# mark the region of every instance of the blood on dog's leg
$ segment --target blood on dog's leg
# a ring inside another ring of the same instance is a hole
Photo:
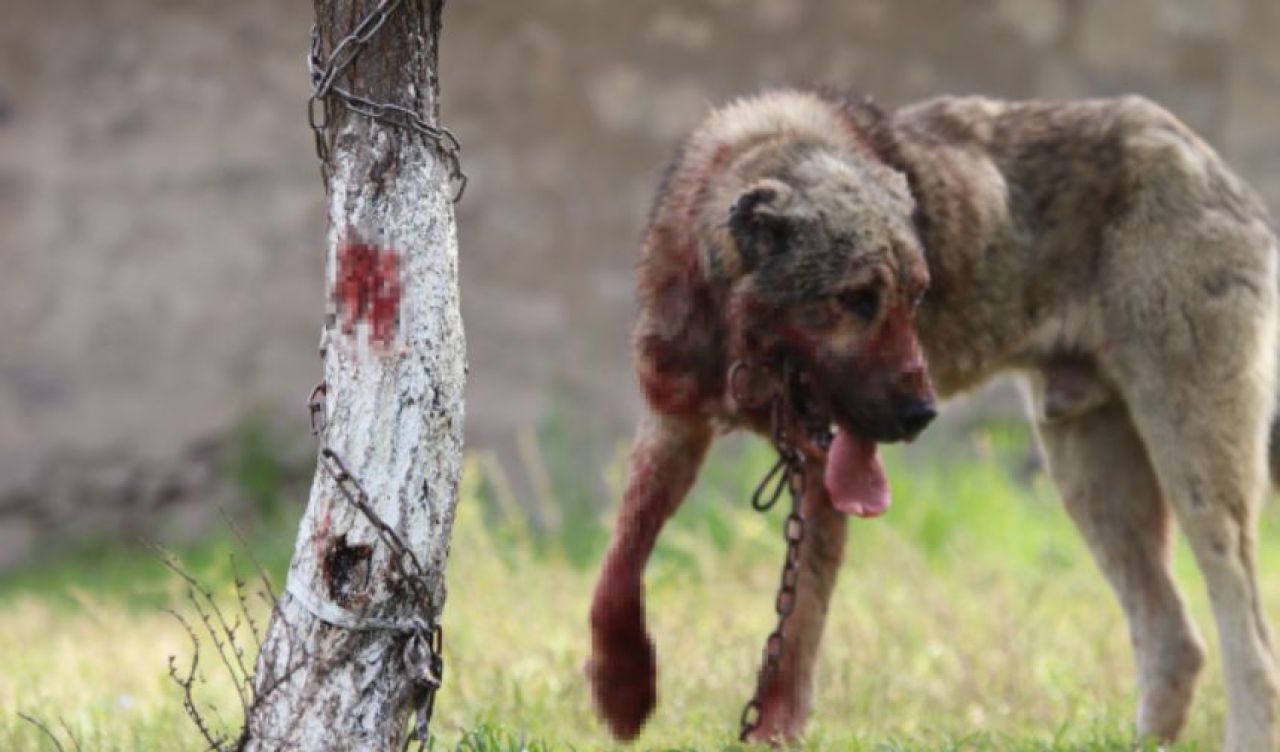
[[[829,602],[843,557],[846,539],[846,517],[833,507],[823,482],[823,464],[810,461],[806,466],[806,494],[802,502],[802,510],[805,520],[805,532],[800,554],[801,567],[798,581],[795,609],[787,621],[783,635],[784,646],[780,670],[766,689],[759,724],[751,739],[755,741],[792,741],[800,736],[810,711],[812,702],[814,669],[827,614]]]
[[[592,655],[586,668],[598,709],[614,735],[622,739],[634,739],[656,703],[656,664],[653,645],[646,631],[643,598],[643,573],[661,528],[684,499],[696,475],[712,436],[710,426],[703,420],[650,414],[641,422],[629,462],[627,485],[609,550],[604,561],[591,606]]]
[[[1091,553],[1117,595],[1126,614],[1138,672],[1137,728],[1141,735],[1172,741],[1183,728],[1203,659],[1203,644],[1177,591],[1170,567],[1170,516],[1144,448],[1122,404],[1116,401],[1073,418],[1037,426],[1052,476],[1071,517],[1090,547]]]

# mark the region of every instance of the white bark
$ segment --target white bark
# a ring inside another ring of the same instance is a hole
[[[437,619],[444,602],[444,572],[462,459],[464,343],[458,303],[456,233],[447,168],[421,139],[349,114],[334,122],[327,264],[328,315],[323,333],[328,429],[322,440],[335,450],[366,492],[376,513],[398,533],[426,569],[431,603],[422,608],[407,597],[388,548],[368,520],[344,498],[322,464],[316,472],[285,589],[268,631],[255,676],[256,702],[247,715],[242,750],[399,750],[403,744],[415,685],[402,660],[406,634],[386,629],[347,629],[332,625],[356,618],[401,620],[419,613]],[[352,336],[342,332],[339,305],[332,292],[338,273],[338,248],[354,234],[365,243],[400,250],[401,295],[396,339],[388,348],[369,342],[363,326]],[[407,72],[409,90],[398,95],[432,112],[434,98],[428,70]],[[421,39],[397,44],[425,68],[433,65]],[[414,23],[388,24],[380,34],[395,34]],[[419,3],[407,3],[407,12],[424,12]],[[372,556],[364,564],[363,545]]]

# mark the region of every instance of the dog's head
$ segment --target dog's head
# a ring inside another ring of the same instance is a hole
[[[804,374],[805,399],[819,416],[837,428],[831,454],[853,453],[867,462],[874,461],[874,442],[911,439],[935,416],[935,397],[925,369],[914,324],[915,311],[929,283],[928,270],[912,218],[914,203],[903,176],[877,163],[849,160],[819,151],[793,163],[782,176],[761,178],[743,188],[729,210],[728,230],[737,251],[738,280],[733,287],[733,305],[739,312],[740,340],[769,359],[786,358]]]

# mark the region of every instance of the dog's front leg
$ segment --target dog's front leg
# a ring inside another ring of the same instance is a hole
[[[653,644],[646,631],[643,598],[643,572],[660,530],[686,496],[713,435],[706,420],[650,414],[642,422],[630,457],[626,490],[610,546],[604,562],[591,607],[592,654],[586,667],[598,710],[615,736],[626,741],[636,736],[656,704],[656,664]]]
[[[811,461],[806,464],[805,495],[802,501],[805,530],[800,556],[800,570],[794,611],[787,621],[783,633],[783,652],[778,672],[771,678],[764,692],[759,722],[750,737],[751,741],[775,743],[795,741],[801,735],[811,708],[813,689],[813,670],[830,600],[844,552],[846,537],[846,517],[833,507],[823,481],[823,464]]]

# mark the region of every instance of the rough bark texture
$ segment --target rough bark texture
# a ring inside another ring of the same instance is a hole
[[[327,274],[328,311],[322,337],[327,395],[328,443],[363,486],[376,513],[397,532],[422,563],[428,575],[429,604],[414,603],[398,573],[390,551],[368,520],[344,498],[322,464],[315,476],[285,588],[258,661],[255,702],[247,714],[243,750],[388,750],[402,747],[416,686],[402,659],[407,636],[394,630],[341,628],[331,623],[352,618],[403,619],[417,614],[437,619],[444,600],[443,576],[461,463],[464,344],[458,305],[455,225],[447,172],[432,146],[419,138],[333,107]],[[438,8],[422,0],[408,0],[388,21],[353,67],[345,83],[355,94],[436,112],[435,56]],[[343,247],[355,242],[399,252],[399,281],[390,342],[379,343],[377,315],[347,331],[342,290]],[[316,0],[325,54],[376,4],[376,0]]]

